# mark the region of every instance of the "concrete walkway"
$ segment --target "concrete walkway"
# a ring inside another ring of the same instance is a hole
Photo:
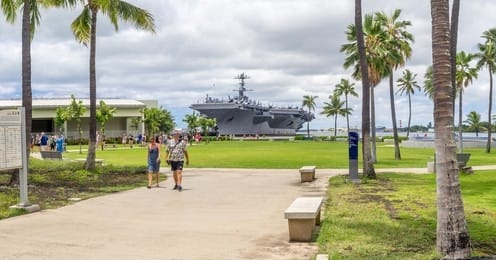
[[[318,249],[315,243],[288,243],[288,227],[282,213],[297,196],[325,196],[328,177],[347,173],[347,169],[336,170],[326,169],[317,169],[317,180],[311,183],[300,183],[300,177],[297,169],[285,170],[223,169],[194,169],[186,168],[184,173],[183,192],[173,191],[170,175],[167,181],[161,183],[161,187],[149,189],[145,187],[119,193],[86,200],[64,207],[11,218],[0,221],[0,259],[189,259],[213,259],[217,260],[228,259],[308,259],[316,254]],[[376,169],[377,172],[397,172],[428,173],[424,167],[416,169]]]
[[[11,218],[0,221],[0,259],[189,259],[308,259],[318,251],[315,243],[289,243],[287,222],[282,215],[284,211],[297,196],[308,196],[325,195],[328,177],[345,171],[317,170],[318,179],[311,183],[300,183],[299,170],[207,169],[185,169],[183,182],[184,192],[173,191],[170,175],[167,181],[161,183],[161,187],[149,189],[145,187],[106,196],[85,200],[64,207]]]

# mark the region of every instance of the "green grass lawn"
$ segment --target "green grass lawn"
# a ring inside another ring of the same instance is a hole
[[[346,184],[342,175],[329,180],[328,199],[324,218],[318,239],[319,245],[322,251],[328,253],[332,259],[438,259],[435,251],[436,231],[436,194],[435,175],[391,174],[380,174],[376,180],[368,180],[360,185],[354,185]],[[475,255],[496,255],[496,193],[496,171],[480,171],[475,174],[469,175],[462,174],[460,178],[461,182],[467,222]]]
[[[304,165],[314,165],[320,168],[348,168],[348,144],[344,142],[283,141],[220,141],[207,144],[188,146],[191,161],[189,167],[200,168],[252,168],[285,169],[298,168]],[[394,168],[427,167],[427,162],[434,160],[434,148],[411,148],[401,147],[402,160],[394,160],[394,148],[390,145],[377,144],[377,159],[376,168]],[[124,165],[145,165],[147,153],[145,147],[134,146],[132,149],[127,146],[118,145],[114,149],[111,145],[103,151],[97,150],[97,158],[104,159],[106,163]],[[495,155],[487,155],[482,147],[478,149],[465,149],[465,152],[472,154],[468,165],[487,165],[496,164]],[[64,153],[64,158],[86,158],[86,150],[80,155],[78,146],[68,146],[69,152]],[[359,153],[359,161],[361,161],[361,153]]]

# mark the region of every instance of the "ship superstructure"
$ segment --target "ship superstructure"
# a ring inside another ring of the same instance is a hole
[[[215,118],[217,123],[218,133],[221,135],[234,135],[238,136],[247,135],[263,135],[280,136],[295,135],[297,130],[301,128],[305,122],[311,121],[314,117],[313,113],[310,113],[298,107],[283,107],[267,106],[258,101],[252,100],[244,94],[247,90],[245,86],[245,80],[249,78],[244,72],[236,77],[239,81],[238,95],[227,99],[212,98],[207,95],[204,100],[196,104],[191,105],[191,108],[210,118]]]

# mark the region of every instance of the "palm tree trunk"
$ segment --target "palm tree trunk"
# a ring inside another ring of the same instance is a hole
[[[101,143],[101,148],[102,152],[104,150],[105,142],[105,128],[103,125],[101,128],[101,135],[100,139]],[[96,156],[95,157],[96,159]]]
[[[412,95],[408,94],[409,108],[408,126],[407,131],[407,137],[409,137],[410,128],[411,120],[411,96]]]
[[[91,7],[92,16],[91,29],[90,52],[90,62],[89,66],[90,74],[90,86],[89,90],[90,94],[90,107],[89,130],[89,144],[87,157],[85,167],[86,169],[90,170],[95,168],[96,138],[96,67],[95,63],[96,57],[96,35],[97,13],[97,9]]]
[[[391,72],[389,79],[389,85],[390,99],[391,113],[392,119],[393,133],[395,152],[395,160],[401,160],[401,157],[399,145],[399,141],[397,125],[396,120],[396,116],[394,100],[394,91],[393,86],[394,88],[394,83],[393,72]]]
[[[462,90],[463,86],[461,85],[460,84],[459,91],[459,113],[458,118],[459,116],[459,122],[458,126],[459,134],[458,138],[459,140],[459,152],[462,153],[463,153],[463,138],[462,133],[463,133],[462,114]]]
[[[491,138],[492,132],[492,110],[492,106],[493,86],[493,78],[492,73],[493,73],[491,68],[490,66],[489,72],[490,84],[489,99],[488,118],[488,123],[489,121],[488,128],[488,137],[487,142],[486,153],[490,153],[491,152],[491,148],[492,136]]]
[[[432,32],[433,75],[434,95],[435,142],[436,158],[437,214],[437,249],[443,259],[459,259],[468,258],[471,254],[471,245],[464,214],[464,210],[460,187],[458,167],[456,157],[456,143],[452,137],[453,115],[453,106],[451,78],[450,53],[445,51],[450,48],[449,19],[449,0],[431,0]]]
[[[346,117],[347,127],[347,134],[348,134],[350,130],[349,125],[349,117],[348,112],[347,112]],[[345,103],[346,111],[349,111],[348,110],[348,99],[347,95],[345,95]]]
[[[309,139],[310,138],[309,127],[309,122],[307,122],[307,138]]]
[[[25,123],[26,145],[26,154],[29,159],[30,152],[32,120],[32,100],[31,77],[31,26],[30,13],[31,11],[30,0],[23,0],[22,23],[22,91],[22,105],[25,109]],[[9,184],[19,183],[19,171],[16,173],[11,174]],[[27,161],[29,165],[29,160],[27,160]],[[26,167],[29,168],[27,164]]]
[[[450,32],[451,36],[450,41],[450,50],[451,56],[450,60],[451,64],[451,75],[452,93],[452,97],[455,101],[457,92],[456,85],[456,61],[457,47],[458,19],[459,16],[460,2],[459,0],[454,0],[453,2],[451,16]],[[455,102],[453,102],[453,114],[455,114]],[[452,125],[455,125],[454,121]]]
[[[375,113],[375,86],[370,87],[370,113],[371,133],[371,157],[372,163],[376,163],[377,159],[376,152],[376,134]]]
[[[360,66],[362,78],[362,133],[363,143],[362,147],[363,163],[363,174],[369,178],[376,178],[376,176],[371,156],[370,141],[370,87],[368,75],[367,64],[363,35],[362,23],[361,0],[355,0],[355,25],[357,33],[357,42],[358,50],[360,58]]]
[[[334,136],[336,140],[337,134],[337,115],[336,113],[334,120]]]

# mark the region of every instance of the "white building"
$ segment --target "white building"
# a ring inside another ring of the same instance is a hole
[[[120,137],[123,133],[127,134],[136,135],[143,132],[144,127],[143,123],[136,125],[136,118],[142,118],[143,116],[139,109],[147,107],[149,108],[158,107],[158,100],[110,99],[97,99],[97,109],[101,100],[103,100],[107,106],[116,108],[116,111],[112,118],[105,124],[105,135],[108,137]],[[60,130],[56,128],[54,121],[56,114],[56,109],[60,107],[65,108],[70,105],[71,98],[52,98],[48,99],[32,99],[32,134],[43,132],[50,134],[59,134]],[[87,109],[81,120],[81,125],[83,133],[83,138],[88,138],[89,126],[89,99],[76,99],[76,101],[81,100]],[[62,133],[69,138],[76,138],[78,135],[76,122],[73,120],[65,123]],[[22,100],[0,100],[0,110],[7,109],[16,109],[22,106]],[[97,124],[97,131],[101,128],[97,122]]]

